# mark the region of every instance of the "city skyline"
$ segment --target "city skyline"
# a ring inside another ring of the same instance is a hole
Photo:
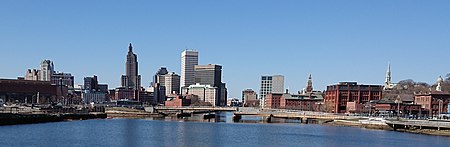
[[[285,75],[285,87],[294,92],[304,89],[309,73],[314,77],[314,89],[325,90],[326,86],[343,81],[355,81],[366,84],[381,84],[385,82],[386,67],[390,62],[392,67],[392,81],[395,83],[401,80],[408,79],[434,84],[438,76],[443,76],[450,72],[446,67],[449,60],[449,52],[450,22],[445,16],[450,10],[444,7],[449,3],[444,1],[440,3],[426,4],[419,2],[393,2],[387,3],[399,7],[386,7],[382,4],[352,3],[349,7],[334,1],[320,6],[329,8],[329,10],[318,9],[320,2],[295,2],[277,3],[272,6],[265,2],[258,3],[252,8],[253,2],[243,2],[239,8],[228,3],[223,5],[219,2],[209,2],[212,8],[181,2],[167,10],[163,10],[169,3],[147,3],[141,4],[115,3],[101,11],[89,12],[102,6],[102,2],[95,2],[91,5],[76,4],[69,6],[62,2],[48,4],[33,1],[26,5],[18,3],[0,5],[0,16],[8,21],[0,23],[2,34],[0,40],[0,50],[9,55],[4,57],[2,61],[16,61],[0,63],[2,69],[1,78],[11,78],[22,77],[27,69],[34,68],[44,59],[51,59],[59,70],[71,73],[75,76],[75,84],[83,84],[83,78],[96,74],[103,83],[107,83],[113,88],[120,86],[119,76],[123,74],[124,55],[130,42],[136,47],[134,51],[139,57],[139,69],[143,87],[148,87],[154,74],[162,65],[181,75],[179,54],[187,48],[196,48],[199,52],[199,64],[219,64],[223,66],[223,81],[228,84],[229,97],[240,97],[241,91],[247,88],[259,90],[259,78],[263,75]],[[183,14],[173,11],[184,7],[194,7]],[[48,8],[55,8],[59,13],[54,13]],[[129,11],[113,12],[119,9],[125,9]],[[228,12],[234,7],[235,12]],[[364,10],[370,6],[371,10]]]

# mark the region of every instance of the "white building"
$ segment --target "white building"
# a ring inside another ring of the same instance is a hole
[[[274,93],[283,93],[284,91],[284,76],[280,75],[275,75],[271,76],[261,76],[261,85],[260,94],[261,106],[264,107],[265,105],[265,97],[267,94]]]
[[[198,65],[198,51],[194,50],[186,50],[182,52],[181,59],[181,87],[186,87],[195,84],[195,77],[194,66],[197,65]]]
[[[204,85],[196,84],[195,85],[191,85],[187,88],[188,94],[190,94],[198,96],[199,100],[206,102],[208,102],[212,104],[212,106],[218,106],[219,104],[219,96],[218,89],[219,88],[208,85]]]

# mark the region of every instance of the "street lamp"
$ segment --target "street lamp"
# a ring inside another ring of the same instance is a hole
[[[443,119],[440,117],[442,117],[441,113],[442,115],[443,100],[440,99],[439,102],[439,106],[438,111],[439,109],[438,118],[441,119]]]
[[[395,100],[395,103],[397,103],[397,119],[400,115],[400,103],[402,103],[401,99],[400,98],[399,96],[398,99]]]

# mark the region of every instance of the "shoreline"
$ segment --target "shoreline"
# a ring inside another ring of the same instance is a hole
[[[428,135],[437,136],[450,137],[450,130],[443,130],[423,129],[395,129],[395,130],[391,127],[387,125],[369,124],[363,124],[359,122],[355,121],[337,120],[334,121],[321,124],[322,125],[331,126],[348,127],[352,127],[366,129],[375,130],[379,130],[392,131],[410,133],[417,134]]]

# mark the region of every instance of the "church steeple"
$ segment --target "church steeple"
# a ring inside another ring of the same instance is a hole
[[[132,44],[130,42],[129,47],[129,52],[132,52]]]
[[[395,85],[392,83],[391,78],[391,67],[389,62],[388,65],[388,66],[386,74],[385,81],[384,90],[389,90],[393,89]]]

